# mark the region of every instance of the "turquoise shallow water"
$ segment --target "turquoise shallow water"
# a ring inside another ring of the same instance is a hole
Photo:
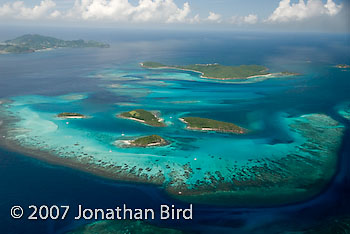
[[[193,172],[189,179],[182,173],[180,178],[185,178],[189,185],[195,184],[197,179],[203,178],[204,169],[212,171],[221,170],[225,175],[214,175],[217,181],[220,177],[233,178],[226,168],[234,166],[259,165],[254,159],[262,161],[265,157],[278,160],[290,152],[309,157],[312,151],[316,153],[332,151],[321,155],[336,155],[335,149],[328,147],[330,143],[335,146],[343,140],[339,134],[349,123],[341,116],[343,112],[337,106],[349,101],[349,72],[336,69],[334,65],[340,63],[349,63],[347,41],[340,35],[301,35],[293,37],[282,35],[249,35],[251,40],[241,39],[233,35],[223,35],[219,38],[213,35],[195,35],[192,39],[149,38],[142,42],[136,37],[126,42],[116,37],[110,50],[85,49],[81,50],[59,50],[43,53],[20,55],[7,55],[0,57],[0,74],[1,100],[13,100],[0,106],[24,119],[10,126],[10,133],[23,143],[33,148],[52,150],[51,154],[61,157],[95,156],[94,163],[99,164],[105,161],[117,164],[142,165],[143,169],[152,168],[147,174],[156,176],[159,170],[185,172],[183,164],[189,162]],[[295,220],[297,230],[301,222],[307,226],[318,217],[317,211],[336,213],[339,209],[327,204],[335,198],[340,201],[341,191],[346,191],[347,185],[344,181],[345,186],[307,204],[307,213],[302,222],[297,214],[305,212],[304,206],[291,206],[268,210],[258,209],[249,212],[229,208],[216,217],[216,208],[210,207],[196,213],[200,219],[193,228],[199,228],[204,223],[216,226],[209,230],[217,230],[222,225],[234,226],[243,233],[253,233],[254,228],[271,226],[281,221],[289,224],[290,219]],[[152,60],[172,64],[207,63],[217,62],[228,65],[256,63],[268,66],[272,72],[287,70],[302,73],[302,76],[266,80],[254,83],[216,82],[200,79],[196,73],[171,71],[151,71],[140,68],[138,62]],[[194,115],[232,122],[251,130],[250,134],[243,136],[186,131],[177,118],[184,115]],[[156,129],[131,121],[115,118],[115,114],[137,108],[160,111],[170,127]],[[144,135],[156,133],[172,141],[170,146],[151,149],[123,149],[112,144],[115,140]],[[80,120],[60,120],[54,116],[63,111],[77,111],[92,117]],[[146,197],[141,202],[147,204],[149,194],[161,201],[166,196],[158,191],[156,195],[146,189],[138,192]],[[307,164],[295,173],[320,175]],[[298,148],[307,139],[312,139],[317,143]],[[267,159],[266,163],[276,172],[280,168]],[[295,133],[296,126],[287,127],[294,122],[303,130]],[[278,227],[269,233],[277,233],[286,227]],[[133,197],[128,200],[128,204],[135,204],[137,199]],[[301,166],[291,159],[287,164]],[[65,95],[83,94],[77,97],[65,97]],[[309,121],[310,113],[317,121]],[[232,197],[224,201],[226,208]],[[117,188],[110,193],[119,193],[121,189]],[[75,178],[70,178],[66,182],[67,186]],[[77,193],[81,197],[89,196],[84,193]],[[97,194],[92,194],[92,200],[96,200]],[[171,175],[167,174],[165,180],[171,179]],[[225,219],[227,212],[233,212]],[[101,201],[109,195],[104,194]],[[218,183],[211,179],[209,183]],[[348,151],[341,151],[345,156]],[[168,163],[171,169],[165,168]],[[46,187],[51,186],[48,180]],[[16,201],[9,199],[11,204]],[[269,176],[266,170],[264,176]]]
[[[328,160],[332,161],[333,171],[337,147],[340,143],[342,135],[341,130],[344,126],[325,115],[309,115],[318,120],[310,125],[308,116],[293,117],[286,112],[274,112],[273,117],[275,134],[271,137],[269,127],[264,126],[256,112],[241,109],[240,103],[249,103],[264,97],[264,93],[289,92],[286,84],[298,79],[310,79],[310,75],[287,77],[273,77],[269,81],[255,80],[253,84],[225,82],[202,79],[197,73],[142,69],[136,64],[127,70],[111,69],[102,69],[88,75],[86,79],[97,79],[105,81],[100,87],[115,96],[120,101],[107,103],[97,103],[93,93],[72,93],[61,96],[20,96],[11,98],[10,103],[4,103],[8,115],[13,115],[20,120],[8,126],[6,139],[14,141],[25,147],[46,152],[56,157],[67,158],[80,163],[83,168],[85,163],[94,168],[102,168],[107,174],[117,179],[137,181],[160,184],[173,193],[191,193],[203,190],[207,193],[236,190],[245,182],[260,180],[252,187],[261,186],[264,190],[264,183],[272,177],[275,185],[283,177],[298,177],[293,173],[295,169],[277,165],[280,174],[264,175],[275,167],[277,162],[282,161],[289,155],[296,155],[306,163],[323,163]],[[210,132],[199,132],[187,130],[179,118],[189,116],[207,117],[235,123],[249,130],[247,135],[239,135]],[[144,125],[130,120],[117,118],[118,113],[134,109],[141,108],[152,111],[159,111],[167,127],[159,128]],[[152,134],[160,135],[170,142],[169,146],[141,148],[123,148],[124,141]],[[332,128],[336,130],[326,132],[333,141],[337,142],[334,149],[329,149],[326,143],[317,141],[317,128]],[[79,112],[89,117],[85,119],[61,119],[55,116],[62,112]],[[306,123],[306,132],[312,127],[313,134],[303,134],[303,122]],[[258,86],[260,82],[271,82],[270,87]],[[323,166],[315,166],[315,171],[310,173],[318,174],[317,170],[324,170]],[[299,126],[297,132],[292,125]],[[308,146],[308,142],[313,142],[313,146]],[[247,119],[252,115],[254,120]],[[328,174],[324,179],[330,179]],[[240,113],[237,118],[235,113]]]

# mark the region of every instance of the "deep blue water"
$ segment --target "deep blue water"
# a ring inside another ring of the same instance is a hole
[[[92,93],[90,104],[87,108],[95,112],[109,112],[113,103],[125,101],[126,97],[118,96],[108,91],[103,87],[110,81],[94,79],[88,76],[98,71],[111,68],[134,71],[138,61],[152,60],[172,64],[209,63],[216,62],[229,65],[250,64],[259,64],[270,67],[272,71],[291,70],[305,75],[297,79],[288,79],[284,82],[269,80],[258,83],[241,85],[244,90],[253,90],[261,98],[229,99],[223,101],[231,106],[230,110],[218,109],[215,115],[219,113],[223,120],[233,115],[242,124],[260,119],[273,137],[280,140],[283,134],[275,123],[276,115],[281,112],[287,112],[293,115],[309,113],[326,113],[349,127],[349,122],[338,115],[334,110],[335,106],[344,101],[350,101],[350,74],[332,67],[340,63],[350,63],[349,35],[305,34],[290,34],[175,32],[131,32],[127,31],[113,32],[101,31],[98,35],[87,32],[80,32],[79,36],[106,41],[112,44],[111,49],[63,49],[47,52],[18,55],[0,55],[0,99],[31,94],[52,96],[80,92]],[[72,222],[72,217],[67,217],[66,221],[36,221],[14,220],[10,218],[9,211],[12,205],[46,204],[71,205],[81,204],[87,207],[108,208],[125,203],[131,207],[157,207],[163,203],[185,205],[171,199],[161,190],[153,186],[115,182],[95,177],[72,169],[53,165],[0,149],[0,233],[61,233],[81,223]],[[339,172],[327,190],[313,199],[300,204],[279,207],[248,209],[243,208],[196,205],[193,222],[184,221],[181,226],[205,233],[216,231],[231,233],[279,233],[311,226],[331,216],[350,214],[350,203],[347,199],[350,195],[350,135],[347,129],[340,152]],[[215,89],[226,84],[198,84],[192,92],[208,89]],[[101,125],[89,126],[94,129],[107,130],[107,122],[102,121]],[[214,117],[214,113],[210,111],[195,110],[207,117]],[[54,36],[65,35],[69,32],[49,32]],[[184,87],[191,87],[191,81],[181,81]],[[160,223],[163,224],[180,226],[178,223]],[[215,96],[210,99],[215,102]]]

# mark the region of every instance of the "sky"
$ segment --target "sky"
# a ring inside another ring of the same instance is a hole
[[[350,0],[344,0],[43,0],[21,1],[0,0],[0,24],[8,26],[17,25],[82,26],[87,27],[91,26],[98,27],[119,27],[170,28],[247,30],[290,31],[297,31],[350,33]]]

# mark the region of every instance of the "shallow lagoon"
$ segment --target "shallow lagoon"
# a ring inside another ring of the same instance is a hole
[[[184,152],[189,152],[187,159],[174,153],[170,147],[151,149],[142,152],[132,149],[121,153],[129,155],[134,154],[147,154],[146,158],[153,158],[155,154],[162,155],[157,158],[165,160],[163,153],[170,153],[178,160],[188,160],[193,150],[202,157],[209,155],[200,150],[209,141],[227,142],[241,153],[235,155],[239,161],[245,161],[244,155],[259,158],[264,155],[245,153],[243,146],[248,145],[264,151],[282,148],[290,149],[293,141],[297,139],[287,126],[288,120],[312,113],[325,113],[338,121],[340,126],[349,124],[334,111],[335,106],[349,99],[348,92],[348,73],[333,68],[333,64],[346,63],[348,47],[339,46],[343,43],[340,35],[330,39],[338,43],[331,44],[328,36],[318,37],[319,42],[316,46],[310,36],[300,36],[297,42],[288,41],[288,37],[272,35],[266,40],[267,36],[250,36],[253,40],[249,41],[226,35],[219,43],[214,39],[201,39],[200,34],[196,40],[203,43],[197,47],[189,41],[175,43],[159,40],[143,43],[137,41],[117,42],[110,51],[86,50],[78,51],[60,50],[49,53],[34,54],[17,57],[9,55],[2,58],[1,81],[2,100],[14,99],[10,105],[18,104],[18,110],[23,109],[29,119],[38,118],[33,112],[37,113],[40,118],[53,122],[52,130],[58,126],[59,137],[67,134],[67,138],[57,139],[57,134],[52,134],[52,142],[56,143],[47,147],[71,144],[69,136],[78,134],[82,144],[91,144],[94,149],[107,154],[99,154],[110,161],[109,149],[114,154],[121,149],[111,147],[111,143],[125,132],[127,137],[147,134],[153,131],[148,127],[136,123],[113,118],[116,113],[141,107],[151,110],[160,110],[167,121],[173,124],[157,133],[174,139],[177,148]],[[218,62],[224,64],[256,63],[265,65],[277,72],[285,69],[302,73],[299,78],[276,79],[247,84],[231,84],[215,83],[200,79],[195,74],[163,71],[149,72],[139,68],[138,61],[157,60],[172,64]],[[228,136],[224,134],[211,134],[185,131],[182,124],[176,121],[176,117],[188,114],[190,108],[190,113],[210,118],[216,118],[220,116],[219,120],[230,121],[255,131],[251,134],[246,136]],[[275,212],[263,210],[249,211],[249,221],[242,230],[247,230],[271,222],[264,220],[267,211],[272,217]],[[63,111],[74,111],[93,116],[90,120],[70,120],[68,125],[63,121],[54,118],[55,114]],[[229,217],[215,221],[213,209],[206,209],[208,216],[201,212],[197,212],[202,221],[211,217],[215,225],[231,222]],[[71,101],[69,105],[70,110],[61,95],[69,95],[83,92],[87,95],[85,99]],[[289,212],[301,207],[280,208],[277,214],[282,210],[290,222]],[[212,154],[223,153],[222,160],[231,156],[226,151],[214,148]],[[232,223],[245,218],[245,214],[235,215],[231,213]],[[339,193],[339,190],[327,196],[326,203]],[[93,134],[86,138],[85,128]],[[232,138],[241,144],[236,145],[228,139]],[[192,52],[181,53],[190,47]],[[308,203],[309,209],[314,209],[314,205]],[[19,69],[12,69],[14,62]],[[25,101],[34,99],[32,104]],[[311,50],[303,50],[307,45]],[[200,158],[196,163],[203,163]],[[212,95],[222,90],[218,95]]]
[[[259,119],[255,116],[255,121],[236,118],[234,113],[240,111],[243,118],[255,113],[244,109],[235,103],[242,101],[249,102],[263,98],[263,93],[285,92],[287,88],[284,84],[296,79],[308,79],[307,75],[301,76],[273,78],[276,83],[270,87],[262,87],[257,83],[253,86],[232,82],[215,82],[203,79],[195,73],[140,69],[136,63],[135,68],[127,71],[107,68],[88,75],[86,79],[103,79],[107,84],[101,84],[102,88],[118,97],[123,98],[118,103],[98,104],[104,111],[95,110],[94,93],[70,93],[63,96],[20,96],[11,98],[10,103],[5,105],[4,112],[18,120],[6,125],[5,139],[21,146],[48,153],[45,157],[54,157],[56,162],[64,164],[59,158],[68,159],[76,164],[76,167],[111,178],[121,180],[143,182],[160,185],[173,195],[192,202],[217,203],[223,192],[220,204],[253,205],[264,205],[295,202],[315,195],[327,184],[334,174],[337,156],[343,134],[344,126],[326,115],[314,114],[293,117],[288,112],[276,112],[273,117],[273,131],[278,129],[277,134],[270,135],[271,130],[256,123]],[[247,135],[239,135],[209,132],[198,132],[186,130],[184,124],[178,119],[186,115],[202,117],[214,112],[214,118],[235,123],[250,130]],[[145,109],[159,111],[167,127],[163,128],[155,128],[125,119],[116,118],[119,113],[131,110],[130,102]],[[158,134],[172,143],[168,146],[143,148],[124,148],[117,142],[151,134]],[[75,112],[87,115],[88,119],[58,119],[57,114],[62,112]]]

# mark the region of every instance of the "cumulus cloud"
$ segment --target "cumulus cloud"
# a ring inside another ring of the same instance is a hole
[[[291,0],[281,0],[278,7],[275,10],[269,17],[266,21],[273,22],[279,22],[300,21],[309,18],[326,15],[331,16],[338,14],[342,7],[341,3],[338,5],[331,0],[327,0],[327,4],[323,4],[322,0],[307,0],[306,4],[303,0],[299,0],[299,2],[291,4]]]
[[[182,8],[176,5],[173,0],[140,0],[137,5],[133,5],[127,0],[76,0],[73,8],[68,12],[67,16],[75,18],[79,18],[87,20],[107,20],[135,22],[164,22],[168,23],[187,22],[194,20],[189,17],[191,10],[188,2],[184,3]]]
[[[200,16],[198,14],[196,15],[192,18],[190,18],[189,22],[192,23],[199,23],[201,20]]]
[[[186,19],[190,13],[191,12],[190,7],[188,2],[186,2],[183,7],[183,9],[178,8],[175,13],[175,14],[170,15],[167,21],[168,22],[184,22],[188,19]]]
[[[133,5],[127,0],[76,0],[73,6],[65,12],[61,12],[55,9],[56,3],[52,0],[42,0],[40,4],[32,7],[26,6],[23,1],[18,1],[11,3],[6,3],[2,6],[0,6],[0,17],[27,19],[52,18],[56,18],[60,17],[64,18],[86,20],[107,20],[121,22],[139,22],[176,23],[183,23],[187,22],[192,23],[199,22],[199,16],[190,17],[191,10],[188,2],[184,3],[182,7],[176,5],[173,0],[139,0],[137,4]]]
[[[51,18],[56,18],[61,16],[61,12],[57,10],[53,11],[50,15]]]
[[[250,14],[246,16],[235,16],[231,17],[231,20],[230,18],[229,23],[234,24],[240,24],[238,25],[245,24],[256,24],[258,21],[258,16],[254,14]]]
[[[258,16],[254,14],[250,14],[247,16],[243,17],[243,22],[250,24],[254,24],[258,22]]]
[[[209,12],[209,15],[207,19],[208,21],[217,22],[221,22],[221,20],[222,16],[219,14],[217,14],[213,12]]]
[[[3,21],[9,19],[28,20],[36,23],[49,21],[54,22],[62,21],[82,23],[83,24],[107,24],[124,23],[128,24],[137,23],[160,24],[164,23],[171,24],[198,24],[200,27],[206,24],[223,24],[227,26],[231,24],[238,26],[244,26],[258,24],[263,27],[269,27],[284,30],[290,28],[297,30],[301,28],[306,29],[317,29],[321,31],[344,31],[348,32],[348,20],[349,4],[345,0],[340,4],[335,3],[334,0],[279,0],[279,4],[276,9],[272,9],[273,13],[267,18],[262,20],[255,14],[250,14],[243,16],[224,17],[217,12],[210,11],[208,15],[200,15],[191,11],[190,2],[195,0],[186,0],[180,1],[184,4],[180,4],[175,0],[65,0],[40,0],[35,1],[13,0],[8,0],[8,3],[0,4],[0,20]],[[273,22],[288,22],[283,24],[270,24]],[[30,4],[28,2],[37,2]]]
[[[32,7],[27,7],[24,3],[23,1],[16,1],[12,3],[6,3],[2,6],[0,8],[0,17],[8,17],[22,19],[36,19],[44,17],[49,17],[51,13],[51,17],[56,17],[60,14],[59,13],[58,11],[53,11],[53,9],[56,5],[56,3],[51,0],[42,0],[39,5],[36,5]]]

